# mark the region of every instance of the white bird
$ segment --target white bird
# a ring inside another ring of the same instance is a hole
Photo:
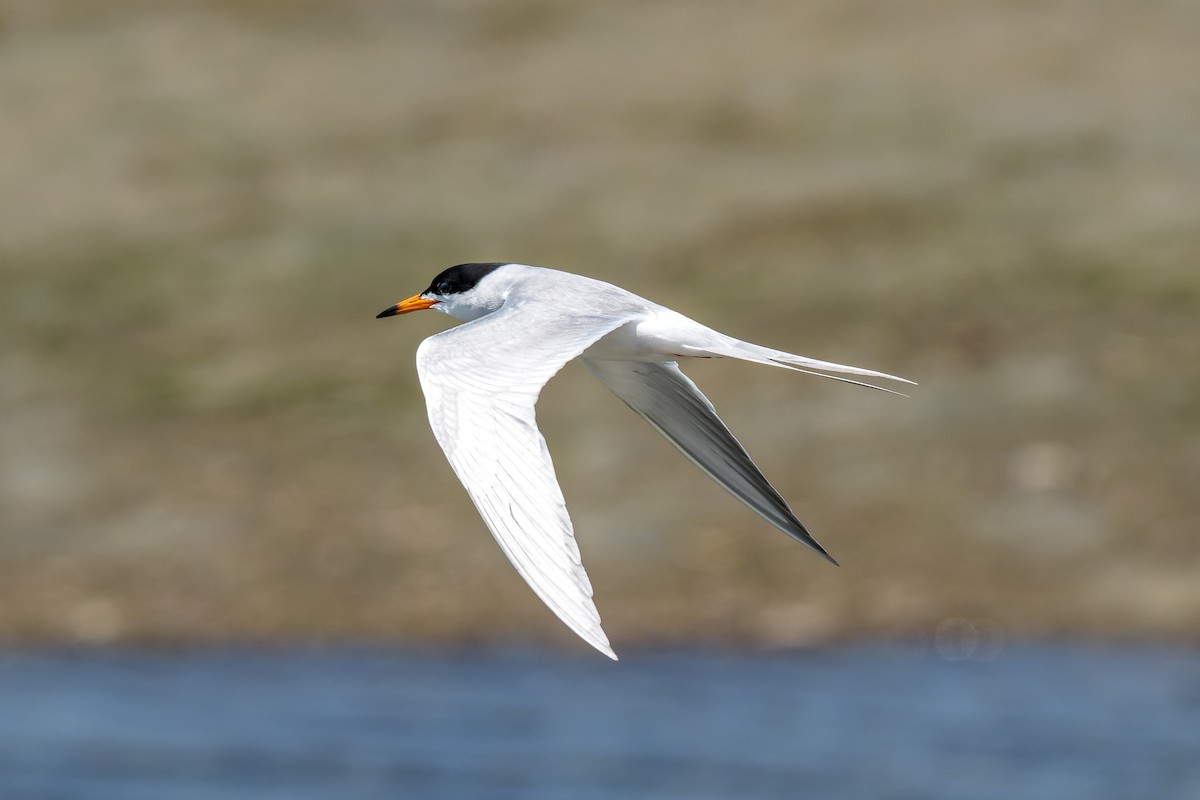
[[[494,537],[515,568],[544,603],[582,639],[615,660],[615,654],[603,630],[548,449],[535,420],[535,405],[544,384],[572,359],[579,358],[595,376],[717,483],[776,527],[837,564],[797,518],[714,411],[712,404],[677,366],[680,358],[732,357],[889,391],[863,382],[822,374],[832,372],[913,383],[885,373],[790,354],[734,339],[614,285],[562,271],[512,263],[475,263],[454,266],[437,275],[426,290],[382,311],[380,318],[431,308],[467,323],[426,338],[417,349],[416,365],[434,435]]]

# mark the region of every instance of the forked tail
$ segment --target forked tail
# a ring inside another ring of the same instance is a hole
[[[705,348],[712,356],[736,358],[753,362],[786,368],[808,374],[904,396],[902,393],[872,383],[826,374],[831,372],[896,381],[916,386],[914,381],[901,377],[873,370],[810,358],[764,347],[722,335],[723,341],[715,346],[710,345]]]

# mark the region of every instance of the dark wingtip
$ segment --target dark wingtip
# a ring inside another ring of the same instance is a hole
[[[376,318],[379,319],[396,315],[398,312],[398,304],[389,307],[376,315]]]
[[[796,538],[834,566],[840,566],[839,562],[832,557],[819,542],[818,542],[804,529],[804,536]]]
[[[795,524],[795,528],[778,526],[791,536],[803,544],[833,565],[840,566],[839,562],[830,555],[826,550],[808,531],[803,524],[793,517],[792,520]]]

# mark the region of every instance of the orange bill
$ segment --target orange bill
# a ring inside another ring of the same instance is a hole
[[[391,306],[378,314],[376,318],[381,318],[413,312],[430,308],[438,303],[438,300],[429,299],[418,294]]]

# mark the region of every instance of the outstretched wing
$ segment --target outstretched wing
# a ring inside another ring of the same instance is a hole
[[[503,551],[534,592],[569,627],[598,650],[615,659],[592,599],[592,588],[575,541],[572,526],[547,447],[535,420],[535,404],[544,384],[569,361],[626,320],[616,316],[557,312],[549,303],[509,305],[489,315],[426,339],[417,350],[417,367],[433,432],[454,470]]]
[[[622,361],[582,359],[587,368],[629,406],[661,433],[688,458],[720,485],[773,525],[808,546],[833,563],[837,563],[809,533],[777,491],[767,480],[716,413],[712,405],[689,378],[682,373],[675,361],[657,362]]]

